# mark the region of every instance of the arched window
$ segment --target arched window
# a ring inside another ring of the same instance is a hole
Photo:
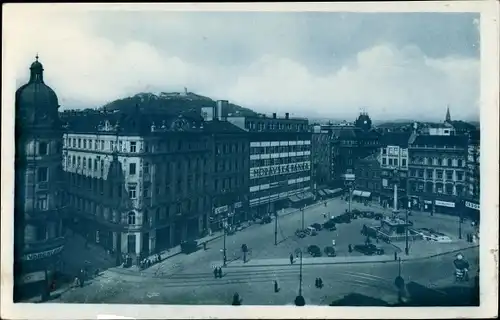
[[[136,221],[136,217],[135,212],[132,211],[128,213],[128,224],[131,225],[135,225]]]

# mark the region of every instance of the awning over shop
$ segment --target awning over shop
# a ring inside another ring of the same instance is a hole
[[[325,191],[321,189],[321,190],[318,191],[318,194],[321,196],[325,196],[326,194],[326,192]]]
[[[352,196],[362,196],[362,194],[363,192],[359,190],[355,190],[352,192]]]
[[[301,200],[295,195],[294,195],[290,197],[289,196],[289,200],[293,202],[297,202]]]
[[[343,191],[343,189],[341,188],[337,188],[333,190],[330,190],[332,194],[335,194]]]
[[[302,198],[303,200],[311,198],[315,197],[314,196],[311,192],[308,192],[304,193],[304,194]]]
[[[369,198],[371,196],[371,192],[365,192],[365,191],[361,193],[361,197]]]

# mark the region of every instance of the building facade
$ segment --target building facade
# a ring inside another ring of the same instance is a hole
[[[381,183],[380,198],[380,203],[385,207],[393,207],[394,199],[394,183],[397,183],[398,206],[405,207],[407,206],[407,187],[408,165],[408,144],[411,134],[410,132],[388,132],[381,136],[380,158],[379,156],[382,173],[381,174],[382,179]]]
[[[64,247],[64,235],[62,221],[65,199],[61,198],[64,183],[61,165],[62,145],[62,132],[58,114],[58,99],[54,91],[44,83],[43,76],[44,69],[37,57],[30,67],[31,74],[29,82],[18,89],[15,94],[16,128],[14,226],[14,300],[17,301],[31,295],[41,294],[45,298],[49,293],[49,285],[56,272],[60,270],[61,265],[60,260],[62,251]]]
[[[354,189],[352,193],[353,199],[359,201],[364,201],[379,200],[381,189],[381,175],[382,171],[378,154],[373,154],[365,158],[358,160],[356,165],[355,174],[355,182]]]
[[[71,119],[64,137],[64,168],[72,185],[68,188],[68,202],[75,214],[73,225],[91,240],[115,252],[138,256],[155,252],[178,245],[183,241],[192,240],[210,232],[210,224],[214,222],[214,209],[233,195],[245,189],[245,176],[229,164],[244,168],[247,158],[242,148],[238,133],[246,133],[227,123],[206,122],[201,118],[190,118],[151,112],[137,108],[136,112],[125,112],[82,114]],[[236,140],[240,151],[228,156],[214,153],[235,147]]]
[[[252,216],[262,216],[291,205],[298,205],[315,199],[311,191],[311,133],[308,128],[308,119],[290,118],[288,112],[284,118],[278,118],[275,113],[270,117],[263,116],[247,117],[228,117],[228,121],[249,132],[250,148],[249,158],[250,162],[249,171],[249,205]]]
[[[332,153],[331,133],[327,130],[322,130],[320,125],[316,125],[312,127],[311,148],[312,176],[314,190],[318,190],[327,186],[331,183],[332,163],[331,159]]]
[[[480,131],[476,130],[469,133],[467,156],[467,171],[466,175],[467,179],[467,195],[464,204],[467,216],[473,217],[474,219],[479,220],[480,214],[480,150]]]
[[[412,201],[412,206],[428,212],[437,212],[458,215],[461,210],[462,203],[466,194],[467,146],[467,136],[446,136],[416,135],[411,137],[409,144],[409,161],[408,194]]]

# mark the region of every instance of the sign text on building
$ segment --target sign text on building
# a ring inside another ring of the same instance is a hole
[[[480,205],[478,204],[467,201],[465,201],[465,206],[472,209],[479,210],[480,210]]]
[[[310,170],[309,163],[303,162],[304,163],[285,164],[270,166],[269,167],[253,168],[251,170],[250,178],[254,178],[263,177],[270,175],[283,174],[287,173],[291,173]]]
[[[451,202],[442,201],[438,200],[435,200],[435,205],[440,206],[448,207],[453,208],[455,207],[455,203]]]
[[[23,260],[29,261],[34,260],[36,260],[44,258],[49,257],[58,253],[62,251],[63,250],[63,246],[62,246],[46,251],[35,253],[25,255]]]

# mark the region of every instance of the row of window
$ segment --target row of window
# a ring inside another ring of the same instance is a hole
[[[302,124],[294,123],[287,123],[267,121],[265,122],[256,122],[250,121],[245,123],[245,127],[246,129],[257,130],[286,130],[303,131],[307,131],[308,129],[308,125],[306,124],[300,123]]]
[[[246,148],[246,144],[244,143],[239,143],[235,142],[233,143],[217,143],[216,146],[216,154],[229,154],[242,153],[244,152]]]
[[[233,171],[233,170],[237,171],[243,168],[244,168],[244,161],[234,160],[216,160],[215,171],[216,172],[222,172]]]
[[[382,165],[397,166],[399,166],[399,162],[397,158],[388,158],[388,159],[384,157],[383,159],[382,157]],[[407,163],[407,159],[401,159],[401,165],[402,167],[406,167]]]
[[[310,151],[312,146],[308,145],[293,145],[291,146],[267,146],[263,147],[261,146],[251,147],[250,152],[250,154],[265,154],[282,153],[297,152],[306,151]]]
[[[55,222],[49,222],[37,225],[26,224],[24,231],[24,238],[25,242],[29,244],[29,243],[34,242],[43,241],[60,237],[62,234],[62,224]]]
[[[410,182],[410,190],[413,192],[417,192],[434,193],[451,195],[458,196],[462,195],[464,190],[464,186],[460,185],[456,185],[454,189],[454,184],[448,183],[449,184],[439,183],[434,183],[426,182],[428,183],[418,182]]]
[[[457,167],[461,167],[465,166],[465,161],[462,159],[439,158],[435,157],[431,158],[423,157],[418,157],[414,156],[410,158],[410,164],[432,165],[439,166]]]
[[[426,179],[432,179],[434,178],[439,179],[443,179],[443,174],[445,174],[446,181],[447,180],[454,180],[454,176],[455,176],[457,181],[463,181],[464,179],[464,172],[462,171],[449,170],[431,169],[411,169],[410,168],[409,173],[411,177],[415,177],[424,178],[424,174]]]
[[[274,165],[289,164],[308,161],[311,158],[308,156],[296,156],[292,157],[278,158],[266,159],[262,159],[250,160],[250,167],[253,168],[258,167],[269,166]]]

